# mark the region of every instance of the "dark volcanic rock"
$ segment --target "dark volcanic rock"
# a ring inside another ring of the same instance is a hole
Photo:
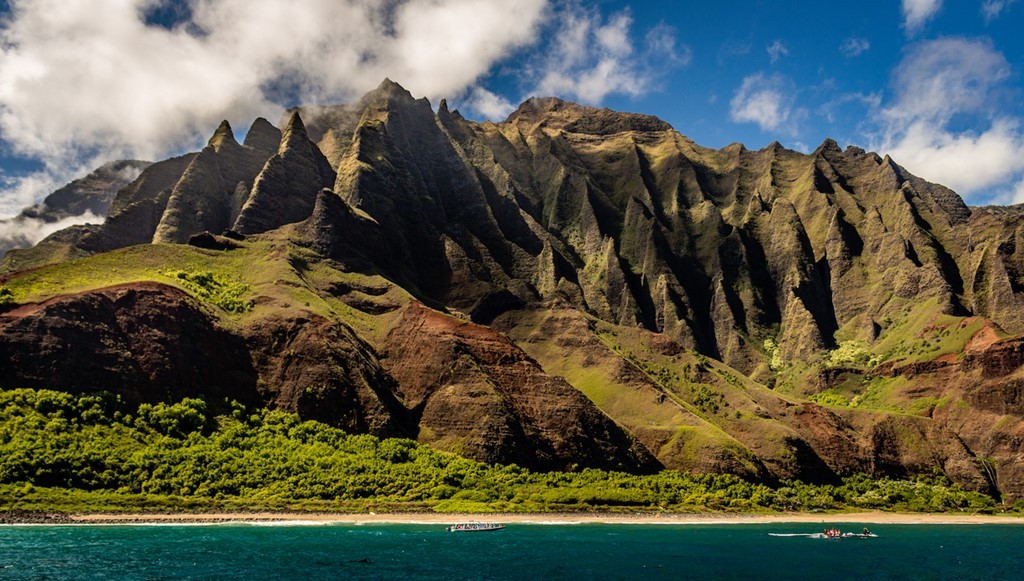
[[[195,156],[195,153],[182,156],[158,162],[145,169],[135,181],[120,190],[111,204],[107,219],[99,230],[82,238],[78,246],[89,252],[101,252],[138,244],[150,243],[164,212],[173,187],[181,177]]]
[[[383,437],[408,437],[414,433],[407,414],[397,396],[398,385],[380,365],[372,349],[347,328],[315,316],[265,319],[246,331],[247,342],[265,388],[264,397],[281,409],[297,413],[304,418],[317,420],[332,424],[354,433],[369,433]]]
[[[376,268],[393,273],[398,280],[407,279],[406,267],[390,246],[389,241],[377,223],[349,205],[331,190],[325,188],[318,195],[311,215],[300,228],[304,242],[321,255],[343,262],[351,270],[372,270]]]
[[[659,464],[650,453],[564,380],[547,375],[535,362],[504,336],[480,326],[462,322],[414,303],[387,339],[385,365],[400,384],[407,405],[419,415],[420,441],[487,462],[514,462],[522,466],[545,470],[564,470],[573,465],[644,472],[657,469]]]
[[[180,290],[153,283],[141,283],[52,299],[44,303],[24,305],[0,315],[0,357],[5,363],[0,371],[0,386],[9,387],[54,388],[76,393],[105,390],[116,392],[133,402],[171,401],[190,396],[230,397],[250,405],[262,401],[255,389],[256,375],[243,341],[221,329]]]
[[[0,387],[52,388],[72,392],[113,391],[133,403],[171,401],[192,396],[233,399],[248,405],[270,405],[358,432],[389,436],[410,434],[406,414],[395,394],[396,383],[381,369],[372,350],[345,327],[318,317],[266,320],[249,327],[244,337],[227,332],[180,290],[154,283],[139,283],[57,298],[44,303],[19,306],[0,315]]]
[[[188,245],[213,250],[232,250],[240,247],[228,237],[218,237],[209,232],[202,232],[202,233],[194,235],[189,238]]]

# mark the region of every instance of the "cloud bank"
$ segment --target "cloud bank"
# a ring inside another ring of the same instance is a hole
[[[74,225],[91,223],[96,224],[102,223],[104,218],[90,212],[81,215],[68,217],[54,222],[48,222],[39,219],[22,217],[6,220],[0,220],[0,259],[10,249],[31,247],[46,237],[55,232]]]
[[[974,193],[1009,183],[1018,185],[992,201],[1012,201],[1014,192],[1024,194],[1024,120],[1001,114],[999,104],[1004,83],[1011,76],[1011,67],[1003,54],[994,49],[990,41],[960,38],[945,38],[920,43],[911,48],[893,74],[894,100],[881,111],[883,122],[883,138],[877,146],[915,174],[950,187],[967,197]],[[985,131],[957,131],[957,120],[963,117],[977,119]]]
[[[256,115],[275,117],[287,105],[346,101],[376,86],[386,76],[433,99],[466,91],[497,62],[515,50],[534,42],[549,7],[546,0],[392,0],[305,0],[300,6],[273,0],[189,0],[178,13],[179,20],[170,27],[148,22],[155,10],[171,10],[183,3],[164,0],[92,0],[84,3],[61,0],[11,0],[11,13],[0,28],[0,136],[13,153],[44,162],[45,170],[9,183],[0,197],[0,216],[13,213],[50,190],[106,160],[120,158],[157,159],[195,145],[225,116],[237,127],[246,127]],[[623,52],[621,33],[626,21],[616,20],[586,32],[596,36],[612,57]],[[580,93],[601,98],[600,79],[579,79]],[[608,74],[622,73],[612,66]]]

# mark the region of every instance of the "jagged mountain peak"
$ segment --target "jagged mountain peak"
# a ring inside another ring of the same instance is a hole
[[[410,92],[398,83],[386,78],[377,88],[365,94],[358,102],[358,106],[363,109],[370,107],[374,107],[386,109],[393,109],[410,106],[419,103],[429,103],[425,98],[419,99],[414,98]]]
[[[606,108],[600,109],[568,101],[555,97],[531,97],[510,114],[505,123],[533,126],[541,125],[570,132],[597,135],[606,135],[628,131],[669,131],[673,128],[667,123],[653,116],[641,114],[617,112]]]
[[[258,151],[266,151],[273,152],[277,151],[281,138],[281,131],[267,120],[262,117],[258,117],[251,125],[247,133],[243,144]]]
[[[833,138],[827,138],[812,152],[815,154],[829,153],[842,154],[843,152],[838,143]]]
[[[281,140],[279,146],[278,153],[283,154],[287,150],[302,147],[308,147],[309,139],[305,125],[302,120],[298,108],[289,112],[287,121],[282,132]]]
[[[386,77],[375,90],[370,92],[370,94],[375,93],[390,95],[395,94],[403,97],[407,96],[412,99],[411,93],[400,84]]]
[[[207,145],[214,148],[216,150],[220,150],[223,146],[238,145],[229,122],[227,120],[223,120],[218,127],[213,135],[209,140]]]

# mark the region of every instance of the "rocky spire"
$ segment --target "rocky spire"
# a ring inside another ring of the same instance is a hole
[[[300,116],[298,108],[291,111],[288,121],[281,135],[278,151],[279,154],[283,154],[290,149],[308,148],[309,140],[305,126]]]
[[[263,232],[290,223],[301,221],[309,217],[313,210],[317,194],[323,188],[332,186],[336,178],[334,171],[317,146],[309,140],[305,127],[297,110],[291,113],[277,148],[278,153],[268,160],[255,180],[251,194],[242,208],[233,229],[244,234]]]
[[[244,145],[252,148],[258,151],[265,152],[269,155],[277,152],[279,144],[281,140],[281,131],[271,124],[264,117],[259,117],[251,125],[244,141]]]
[[[235,138],[231,127],[228,121],[224,120],[220,124],[215,132],[208,142],[208,146],[212,147],[219,152],[226,144],[228,146],[233,145],[237,146],[238,144]]]

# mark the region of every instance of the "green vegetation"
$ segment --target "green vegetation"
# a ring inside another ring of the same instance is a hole
[[[14,304],[14,296],[12,291],[8,288],[4,286],[0,286],[0,306]]]
[[[774,372],[779,371],[785,367],[785,362],[781,355],[779,346],[773,338],[766,338],[763,343],[763,347],[768,361],[769,369]]]
[[[175,271],[162,273],[168,277],[174,279],[201,300],[209,302],[228,312],[235,313],[243,313],[252,309],[254,303],[250,300],[244,300],[240,298],[249,291],[249,286],[235,282],[230,282],[223,277],[208,271],[196,272]]]
[[[834,389],[828,389],[812,395],[808,398],[813,402],[823,405],[842,407],[849,406],[850,402],[844,396]]]
[[[488,465],[432,450],[409,440],[356,435],[278,411],[250,411],[232,402],[212,403],[197,399],[131,407],[109,394],[74,395],[54,391],[21,389],[0,392],[0,503],[12,510],[103,511],[242,509],[332,510],[535,511],[596,510],[750,511],[867,508],[925,511],[967,510],[986,511],[996,507],[993,498],[960,489],[939,476],[906,481],[849,476],[836,486],[816,486],[786,481],[773,488],[728,475],[694,475],[672,471],[643,476],[589,469],[570,473],[532,473],[516,466]]]
[[[873,356],[864,343],[860,341],[842,341],[836,349],[829,352],[825,364],[830,367],[873,367],[877,365],[881,362],[881,358],[877,356]]]

